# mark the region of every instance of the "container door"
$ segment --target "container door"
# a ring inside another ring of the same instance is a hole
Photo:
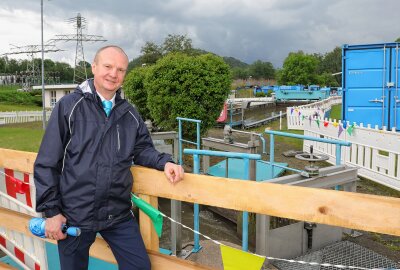
[[[390,128],[396,127],[397,130],[400,130],[400,91],[399,87],[400,73],[399,67],[400,63],[400,49],[399,44],[394,48],[392,48],[391,72],[391,76],[390,81],[388,84],[390,91]]]
[[[390,48],[381,47],[379,48],[344,49],[344,86],[345,89],[343,101],[343,115],[345,120],[359,124],[364,122],[364,125],[371,124],[371,126],[377,125],[380,127],[388,125],[388,89],[385,84],[388,80],[389,68],[387,68],[390,58]]]

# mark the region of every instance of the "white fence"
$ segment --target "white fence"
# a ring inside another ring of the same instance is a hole
[[[43,112],[41,111],[17,111],[13,112],[0,112],[0,125],[16,123],[22,123],[29,122],[42,121],[43,117]],[[51,112],[52,111],[46,111],[46,120],[48,120],[50,116]]]
[[[342,103],[342,96],[332,96],[327,99],[313,103],[305,105],[293,107],[287,107],[287,123],[288,129],[292,129],[303,130],[304,123],[308,118],[309,116],[313,117],[318,117],[323,118],[326,112],[330,110],[333,105],[340,104]]]
[[[304,135],[315,137],[341,140],[353,143],[350,147],[343,147],[341,161],[345,164],[358,167],[358,174],[373,181],[400,191],[400,133],[393,131],[380,130],[376,128],[367,127],[363,127],[363,124],[357,125],[355,124],[351,125],[347,122],[344,126],[341,122],[333,122],[329,120],[323,120],[316,118],[307,118],[303,120]],[[334,145],[325,143],[315,142],[305,140],[303,146],[303,150],[308,152],[311,144],[314,148],[314,152],[328,155],[330,163],[335,164],[336,157],[335,152],[336,149]]]

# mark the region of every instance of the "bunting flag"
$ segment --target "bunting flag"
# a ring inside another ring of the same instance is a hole
[[[258,256],[244,251],[223,245],[220,245],[221,252],[224,270],[260,270],[264,263],[265,257]]]
[[[350,126],[347,128],[347,133],[350,135],[352,135],[354,127],[354,124]]]
[[[320,126],[320,120],[318,119],[316,119],[316,122],[319,129]]]
[[[162,232],[163,218],[161,212],[156,209],[151,205],[145,201],[136,196],[135,196],[132,192],[131,197],[132,202],[152,220],[154,226],[157,233],[158,237],[161,237]]]
[[[301,111],[299,111],[298,114],[298,116],[301,116]]]
[[[339,126],[338,135],[339,138],[342,133],[344,129],[343,128],[340,124]]]
[[[291,116],[293,114],[294,108],[292,106],[291,111]]]
[[[338,123],[337,122],[333,122],[333,126],[336,127],[338,126]]]
[[[343,128],[346,129],[347,127],[347,121],[343,121]]]
[[[304,114],[302,117],[302,119],[303,121],[306,117]]]
[[[329,123],[328,121],[324,121],[323,125],[325,126],[323,127],[328,127]]]

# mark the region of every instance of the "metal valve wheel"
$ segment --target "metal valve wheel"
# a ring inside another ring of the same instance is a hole
[[[310,149],[310,153],[303,153],[295,155],[295,158],[309,162],[309,166],[305,166],[305,172],[304,176],[309,177],[315,176],[319,175],[319,167],[315,165],[315,162],[324,161],[329,159],[330,158],[326,155],[322,154],[313,154],[313,147],[311,144]]]
[[[296,158],[300,160],[302,160],[312,162],[316,162],[328,160],[330,158],[326,155],[322,154],[314,154],[313,151],[313,147],[311,144],[310,149],[310,153],[304,153],[296,154],[295,157]]]

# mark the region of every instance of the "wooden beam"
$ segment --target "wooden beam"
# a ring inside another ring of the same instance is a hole
[[[139,210],[140,230],[141,234],[145,245],[148,250],[159,251],[159,239],[151,220],[146,214]],[[140,195],[140,198],[150,204],[156,209],[158,209],[158,201],[157,197],[146,195]]]
[[[140,194],[146,194],[154,196],[189,202],[263,214],[287,218],[375,232],[400,236],[400,198],[396,198],[322,189],[318,189],[259,182],[238,180],[185,173],[185,180],[174,185],[167,181],[163,172],[141,167],[133,167],[131,170],[134,176],[133,192]]]
[[[151,250],[147,250],[152,264],[152,269],[157,270],[169,269],[184,270],[212,270],[213,268],[206,267],[192,262],[161,254]],[[22,233],[29,236],[34,237],[30,232],[28,226],[29,221],[32,217],[28,215],[20,213],[0,207],[0,227]],[[95,242],[90,249],[90,256],[112,263],[116,264],[116,261],[111,250],[105,240],[97,237]],[[58,244],[55,241],[47,239],[37,238],[54,244]]]
[[[27,173],[33,173],[33,167],[37,154],[32,152],[27,152],[0,148],[0,167],[3,168],[8,168]]]

